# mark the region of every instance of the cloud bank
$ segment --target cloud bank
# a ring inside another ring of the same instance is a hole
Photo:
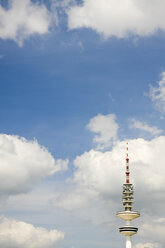
[[[47,229],[40,227],[35,227],[32,225],[25,222],[19,221],[13,220],[15,219],[10,219],[2,217],[0,217],[0,246],[4,248],[23,248],[21,247],[28,248],[53,248],[56,243],[64,238],[64,233],[60,231],[54,229],[49,231]]]
[[[126,142],[122,141],[113,147],[112,151],[104,152],[92,150],[83,154],[75,159],[74,164],[76,168],[74,175],[74,181],[79,185],[104,195],[108,194],[112,196],[119,193],[121,189],[121,184],[124,180],[125,175],[124,173],[125,167],[124,162]],[[154,197],[154,192],[160,191],[165,194],[164,176],[165,170],[164,165],[165,161],[164,156],[165,136],[160,136],[149,141],[142,139],[137,139],[129,140],[131,168],[132,175],[133,179],[131,180],[136,184],[137,191],[141,192],[142,184],[145,190],[144,195],[142,193],[141,197],[145,197],[146,192],[151,192]],[[159,165],[159,170],[157,169],[156,164]]]
[[[0,134],[0,195],[9,195],[23,193],[27,192],[29,190],[44,177],[52,175],[59,171],[67,169],[68,160],[55,160],[46,148],[42,147],[35,141],[27,141],[26,139],[11,135]]]
[[[125,163],[126,141],[118,141],[113,147],[111,151],[102,152],[102,151],[91,150],[79,156],[77,156],[74,162],[75,170],[73,177],[67,183],[66,189],[61,192],[55,193],[54,206],[62,208],[66,210],[72,211],[81,218],[88,220],[95,224],[105,226],[113,230],[116,222],[115,212],[118,210],[122,210],[121,200],[122,185],[125,181]],[[164,165],[165,163],[164,153],[165,141],[165,136],[161,136],[150,140],[140,139],[135,139],[129,140],[129,150],[131,177],[131,181],[134,185],[135,191],[135,202],[134,209],[139,211],[142,213],[143,223],[147,223],[147,225],[139,225],[139,230],[144,230],[139,233],[139,237],[146,242],[138,245],[137,248],[155,248],[164,247],[165,243],[164,235],[160,240],[159,235],[159,230],[164,233],[165,229],[164,222],[160,223],[160,218],[164,221],[165,187],[164,181],[165,169]],[[158,233],[154,229],[155,235],[150,235],[151,227],[153,230],[153,225],[157,226]],[[159,220],[152,223],[150,216]]]
[[[30,36],[34,34],[42,35],[47,33],[49,31],[49,27],[51,22],[51,19],[50,14],[44,4],[40,4],[37,2],[35,3],[30,0],[9,0],[9,7],[10,8],[6,9],[1,6],[0,7],[0,38],[3,39],[10,39],[15,41],[20,45],[22,45],[24,40],[28,38]]]
[[[119,38],[125,38],[131,35],[144,36],[154,35],[153,34],[160,30],[165,31],[165,4],[164,0],[152,0],[154,1],[146,0],[96,0],[83,0],[81,4],[70,7],[68,11],[68,25],[69,29],[90,28],[106,38],[113,36]]]

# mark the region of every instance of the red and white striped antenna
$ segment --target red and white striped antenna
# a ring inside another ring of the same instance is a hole
[[[130,178],[129,177],[130,173],[129,168],[129,162],[128,149],[128,142],[125,144],[127,145],[126,150],[126,184],[129,184],[130,182]]]

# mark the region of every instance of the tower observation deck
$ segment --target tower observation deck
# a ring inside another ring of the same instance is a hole
[[[131,225],[131,221],[136,218],[140,217],[140,213],[136,211],[133,211],[132,209],[134,201],[134,197],[133,193],[134,193],[133,189],[133,185],[130,182],[129,160],[128,153],[128,144],[127,142],[126,165],[126,181],[123,185],[122,204],[123,202],[124,210],[122,211],[117,212],[116,216],[124,220],[125,220],[125,225],[119,228],[119,231],[120,233],[125,235],[126,237],[126,248],[132,248],[131,236],[137,233],[138,229],[138,228]]]

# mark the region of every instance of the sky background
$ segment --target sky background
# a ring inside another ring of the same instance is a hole
[[[116,212],[122,209],[121,197],[124,178],[126,142],[129,141],[131,180],[135,188],[135,210],[141,211],[141,217],[135,221],[134,225],[139,227],[139,232],[133,239],[133,248],[162,248],[165,244],[165,217],[164,213],[165,195],[165,160],[164,156],[165,146],[165,35],[165,4],[163,0],[34,0],[0,0],[0,212],[0,245],[4,248],[78,248],[111,247],[118,248],[125,245],[125,237],[119,234],[118,228],[125,223],[115,217]]]

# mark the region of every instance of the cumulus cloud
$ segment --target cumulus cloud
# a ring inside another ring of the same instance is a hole
[[[131,121],[130,128],[133,128],[141,130],[149,133],[150,135],[155,136],[160,135],[163,131],[163,130],[156,128],[158,127],[148,125],[147,123],[143,122],[133,119]]]
[[[98,114],[98,115],[92,118],[89,122],[87,126],[88,129],[93,132],[99,134],[94,137],[93,141],[97,144],[97,148],[99,149],[103,149],[109,147],[113,142],[117,140],[117,137],[118,125],[116,121],[116,116],[113,114],[104,115]]]
[[[114,225],[115,219],[115,212],[122,209],[121,201],[122,183],[125,183],[125,157],[126,141],[118,141],[113,147],[111,151],[102,152],[102,151],[91,150],[79,156],[77,156],[74,162],[75,169],[73,177],[67,183],[66,190],[63,190],[60,194],[55,192],[56,196],[53,202],[55,206],[69,210],[78,211],[81,218],[88,219],[97,224],[110,223]],[[164,166],[165,162],[164,156],[165,136],[160,136],[148,141],[144,139],[135,139],[129,140],[129,153],[130,159],[131,181],[134,185],[135,189],[135,204],[134,209],[136,209],[143,213],[143,215],[151,215],[156,217],[163,218],[164,214],[165,194],[165,186],[164,182],[165,168]],[[153,243],[157,241],[155,236]]]
[[[113,147],[112,151],[105,152],[97,151],[92,150],[83,154],[75,159],[74,163],[76,170],[74,176],[74,181],[80,185],[94,190],[104,195],[115,195],[119,193],[121,189],[121,182],[124,181],[125,173],[124,175],[125,166],[123,166],[124,162],[125,150],[125,142],[121,141]],[[146,192],[150,192],[152,194],[151,197],[154,197],[154,193],[161,191],[162,194],[165,194],[165,190],[164,179],[165,170],[164,163],[165,163],[164,156],[165,136],[160,136],[149,141],[142,139],[134,139],[129,141],[130,152],[131,170],[133,179],[132,180],[135,184],[138,192],[141,192],[142,188],[145,189],[144,195],[142,193],[140,197],[145,197]],[[152,203],[153,207],[158,203],[156,202]],[[149,196],[147,200],[152,200]],[[143,205],[139,206],[143,208]]]
[[[161,248],[161,246],[159,244],[155,243],[139,243],[135,245],[134,248]]]
[[[0,134],[0,195],[8,195],[22,193],[26,192],[34,186],[38,182],[43,178],[47,176],[50,176],[59,171],[67,169],[68,160],[55,160],[46,148],[42,147],[35,141],[27,141],[26,139],[11,135]]]
[[[19,221],[13,220],[15,219],[10,219],[2,217],[0,217],[0,246],[4,248],[23,248],[21,247],[28,248],[53,248],[56,243],[64,238],[64,233],[60,231],[54,229],[50,231],[44,228],[40,227],[35,227],[32,225],[25,222]]]
[[[58,208],[72,211],[72,213],[82,219],[90,221],[95,224],[106,228],[110,231],[114,232],[114,228],[117,230],[117,219],[115,215],[116,211],[123,209],[121,202],[122,185],[125,181],[125,164],[126,142],[117,140],[112,146],[110,151],[101,151],[93,149],[76,157],[74,161],[74,166],[73,175],[66,183],[61,192],[54,192],[53,205]],[[130,170],[130,177],[135,189],[135,203],[133,209],[141,212],[141,218],[138,219],[136,223],[139,228],[138,234],[141,240],[141,243],[136,244],[134,248],[162,248],[165,244],[165,240],[163,235],[165,230],[164,205],[165,203],[165,186],[164,182],[165,168],[164,166],[165,162],[164,154],[165,140],[165,136],[159,136],[148,140],[141,138],[128,140],[129,144]],[[147,125],[145,128],[149,132],[151,132],[151,127]]]
[[[35,3],[30,0],[9,0],[9,8],[6,9],[1,6],[0,7],[0,38],[3,39],[11,39],[15,41],[20,45],[22,45],[23,41],[31,35],[36,34],[42,35],[47,33],[49,31],[49,27],[51,22],[50,14],[44,4]]]
[[[94,30],[98,33],[104,36],[105,38],[113,36],[120,38],[128,37],[129,35],[148,36],[153,34],[160,30],[165,31],[165,16],[164,14],[165,4],[164,0],[152,0],[154,1],[146,0],[96,0],[83,0],[82,4],[76,5],[69,8],[68,12],[68,25],[70,29],[85,28],[90,28]]]
[[[160,112],[164,114],[165,112],[165,71],[161,73],[161,80],[157,82],[157,86],[156,87],[150,86],[149,96],[150,96],[153,102],[156,109],[160,111]]]

